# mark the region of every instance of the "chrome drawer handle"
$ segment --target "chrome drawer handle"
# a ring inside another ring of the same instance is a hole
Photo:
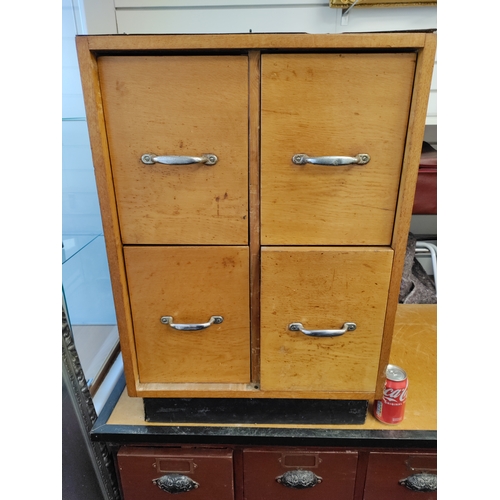
[[[299,331],[304,334],[309,336],[318,337],[333,337],[340,336],[344,334],[348,331],[354,331],[356,328],[356,324],[351,322],[345,322],[341,330],[306,330],[301,323],[297,322],[289,324],[288,329],[291,331]]]
[[[204,154],[200,157],[182,156],[158,156],[152,153],[142,155],[141,160],[144,164],[151,165],[157,163],[168,165],[184,165],[202,163],[206,165],[214,165],[218,161],[218,157],[213,154]]]
[[[199,483],[198,483],[187,476],[181,474],[171,473],[158,478],[151,481],[162,490],[172,494],[179,493],[188,492],[199,487]]]
[[[437,491],[437,475],[429,473],[419,473],[407,477],[407,478],[400,480],[399,483],[401,485],[412,491],[429,492]]]
[[[284,486],[289,488],[300,489],[311,488],[322,482],[322,478],[318,476],[311,471],[305,470],[290,470],[280,476],[276,477],[276,481]]]
[[[292,162],[297,165],[304,165],[308,163],[310,164],[330,166],[337,166],[353,164],[363,165],[368,163],[371,159],[368,154],[360,153],[354,157],[342,156],[330,156],[310,157],[305,154],[295,154],[292,158]]]
[[[168,325],[173,328],[177,330],[184,331],[196,331],[208,328],[210,326],[213,324],[219,324],[223,322],[223,316],[212,316],[208,322],[199,324],[173,324],[173,317],[169,316],[164,316],[160,318],[161,323]]]

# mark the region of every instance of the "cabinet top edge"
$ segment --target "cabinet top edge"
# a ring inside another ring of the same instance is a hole
[[[365,49],[420,49],[425,47],[428,39],[437,37],[436,33],[422,32],[399,32],[395,33],[361,33],[339,34],[274,33],[264,34],[207,34],[123,35],[77,35],[77,43],[88,43],[88,50],[95,52],[103,51],[156,50],[243,49],[249,50],[254,49],[352,49],[360,48]]]

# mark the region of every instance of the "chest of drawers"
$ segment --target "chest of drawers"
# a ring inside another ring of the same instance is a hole
[[[388,360],[421,149],[436,40],[435,33],[324,35],[288,34],[99,36],[77,37],[77,46],[126,377],[129,395],[146,398],[236,398],[368,400],[381,395]]]
[[[165,497],[165,493],[188,493],[193,500],[212,498],[228,500],[264,500],[287,499],[324,500],[333,498],[341,500],[376,500],[386,498],[402,500],[413,499],[437,500],[437,454],[435,449],[397,449],[318,447],[229,446],[213,448],[206,445],[174,447],[164,446],[124,446],[117,450],[117,467],[123,500],[138,500],[145,497],[160,500]]]

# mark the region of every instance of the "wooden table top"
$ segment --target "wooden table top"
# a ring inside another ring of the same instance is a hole
[[[409,385],[404,421],[397,425],[386,425],[373,418],[371,402],[365,424],[361,425],[328,425],[242,424],[241,427],[325,429],[433,431],[437,430],[437,305],[399,305],[398,308],[390,362],[404,369],[408,373]],[[130,398],[124,390],[106,423],[111,426],[135,426],[176,427],[181,426],[198,427],[217,427],[221,424],[177,424],[149,423],[144,420],[143,402],[141,398]],[[225,427],[238,427],[238,424],[222,424]]]

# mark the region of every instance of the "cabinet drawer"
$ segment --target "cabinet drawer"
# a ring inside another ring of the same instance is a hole
[[[410,53],[390,54],[373,54],[263,54],[262,59],[262,83],[261,240],[263,245],[389,245],[391,241],[408,123],[408,115],[413,85],[416,56]],[[330,156],[355,156],[362,153],[370,154],[368,164],[339,166],[295,165],[291,157],[301,153],[311,157]]]
[[[243,245],[248,243],[248,64],[247,56],[105,56],[98,59],[100,81],[121,235],[124,244],[228,244]],[[144,164],[141,160],[142,155],[151,153],[161,156],[169,155],[199,157],[208,153],[215,154],[219,159],[215,165],[196,164],[184,165]]]
[[[244,500],[291,500],[295,499],[314,500],[330,499],[341,500],[351,500],[353,497],[358,455],[357,452],[315,451],[280,451],[252,450],[248,449],[243,451],[244,473]],[[302,487],[293,487],[296,482],[298,477]]]
[[[390,248],[362,248],[312,247],[296,248],[277,247],[262,249],[261,324],[261,387],[266,390],[343,391],[374,391],[377,375],[393,252]],[[339,336],[325,337],[308,336],[300,331],[289,331],[290,323],[300,323],[309,331],[318,329],[329,330],[340,330],[346,322],[356,323],[356,329]]]
[[[386,452],[371,452],[369,458],[366,481],[363,500],[378,500],[382,498],[390,498],[403,500],[410,499],[433,500],[437,499],[437,491],[415,491],[398,482],[407,479],[408,477],[420,474],[429,474],[437,476],[437,453],[408,453]]]
[[[160,383],[196,382],[249,383],[250,363],[250,344],[248,266],[249,266],[248,247],[132,247],[124,248],[140,381]],[[196,331],[181,331],[161,322],[161,317],[170,317],[175,325],[195,325],[207,323],[212,316],[221,316],[223,321]]]
[[[221,500],[232,500],[234,496],[232,451],[226,450],[191,450],[131,447],[124,447],[117,453],[117,459],[123,495],[123,500],[159,500],[167,498],[170,493],[186,493],[191,500],[205,500],[211,498]],[[162,490],[154,481],[162,479],[158,484],[167,484],[166,490]]]

